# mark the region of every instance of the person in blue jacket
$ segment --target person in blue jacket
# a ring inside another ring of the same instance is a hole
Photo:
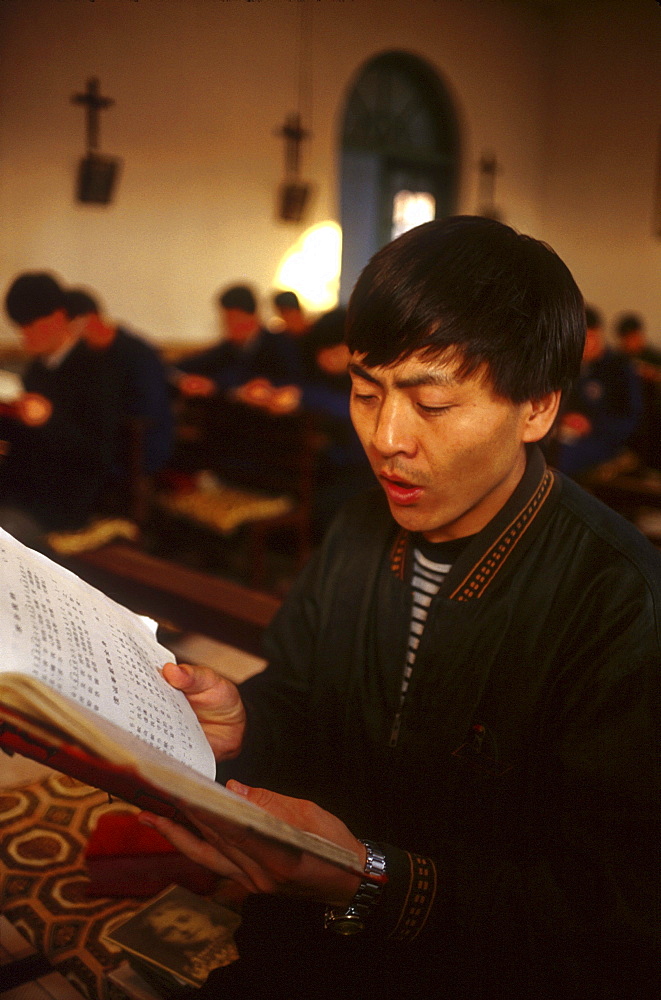
[[[102,314],[97,299],[85,289],[72,288],[65,291],[65,306],[71,323],[90,348],[106,363],[117,390],[116,402],[121,422],[136,418],[141,424],[143,471],[150,476],[162,469],[171,454],[173,442],[173,418],[169,387],[165,367],[156,349],[144,339],[120,325],[112,322]],[[116,476],[126,475],[129,458],[124,451],[128,437],[125,426],[114,462]]]
[[[7,292],[5,302],[7,314],[20,331],[25,350],[30,359],[23,377],[25,391],[0,422],[0,438],[4,438],[4,455],[0,461],[0,524],[28,544],[39,545],[44,532],[80,529],[97,508],[110,479],[119,436],[119,414],[116,385],[99,353],[91,350],[70,323],[64,289],[54,276],[45,272],[26,272],[15,278]]]
[[[273,387],[299,383],[302,375],[298,351],[291,339],[283,334],[272,333],[263,326],[258,313],[255,295],[249,286],[237,285],[226,289],[217,297],[225,337],[213,347],[192,354],[182,360],[173,375],[176,386],[183,395],[209,397],[216,393],[233,392],[245,396],[249,402],[252,389],[256,392],[255,402],[260,402],[260,385],[266,393]]]
[[[559,469],[574,478],[584,476],[599,466],[617,457],[636,430],[643,414],[643,399],[640,379],[629,359],[622,353],[613,350],[605,343],[602,318],[596,309],[587,306],[586,313],[587,332],[579,377],[564,402],[557,433],[558,439],[555,463]]]

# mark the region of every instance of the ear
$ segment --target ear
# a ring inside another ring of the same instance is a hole
[[[525,423],[523,433],[523,441],[529,443],[540,441],[550,430],[557,416],[561,398],[561,390],[555,390],[536,400],[531,400],[526,404]]]

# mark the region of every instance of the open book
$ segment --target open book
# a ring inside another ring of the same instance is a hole
[[[191,804],[290,846],[305,850],[351,871],[362,872],[358,857],[344,848],[285,823],[214,781],[214,758],[197,718],[182,693],[170,688],[159,670],[173,656],[157,642],[154,631],[145,621],[44,556],[28,548],[0,529],[0,747],[39,761],[148,810],[183,821],[182,808]]]

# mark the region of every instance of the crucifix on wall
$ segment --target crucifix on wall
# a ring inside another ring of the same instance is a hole
[[[285,124],[275,133],[285,139],[285,179],[279,188],[279,216],[282,221],[300,222],[303,216],[310,192],[310,185],[302,180],[299,175],[301,155],[301,147],[303,140],[309,137],[309,133],[302,127],[301,116],[298,111],[287,116]]]
[[[501,171],[495,154],[483,154],[478,163],[478,215],[498,221],[502,221],[502,214],[496,206],[495,197],[496,176]]]
[[[100,127],[100,112],[115,104],[114,99],[101,96],[100,84],[98,78],[89,78],[85,92],[76,94],[71,97],[71,102],[86,107],[86,131],[87,153],[80,163],[78,172],[77,197],[80,202],[108,204],[111,200],[121,160],[113,157],[103,156],[98,152]]]

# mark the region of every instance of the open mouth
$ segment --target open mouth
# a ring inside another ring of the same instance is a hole
[[[423,491],[423,487],[410,483],[400,479],[381,475],[380,478],[387,496],[394,503],[400,505],[406,505],[414,503],[419,499]]]

